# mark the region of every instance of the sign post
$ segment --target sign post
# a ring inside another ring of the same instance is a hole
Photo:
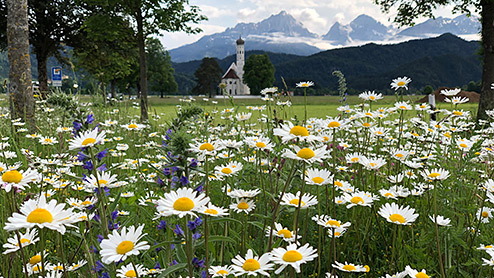
[[[61,87],[62,85],[62,68],[60,67],[53,67],[51,68],[52,78],[52,86],[57,87]]]

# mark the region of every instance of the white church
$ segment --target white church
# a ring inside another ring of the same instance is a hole
[[[236,62],[237,63],[233,62],[222,77],[221,83],[226,84],[226,93],[230,95],[250,95],[250,90],[248,86],[243,82],[243,77],[244,71],[243,69],[245,62],[244,40],[240,36],[236,43]]]

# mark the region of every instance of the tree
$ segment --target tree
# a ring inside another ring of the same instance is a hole
[[[274,73],[275,75],[275,69],[269,58],[267,54],[263,54],[257,55],[254,54],[249,56],[245,63],[243,81],[248,85],[250,89],[252,94],[259,94],[262,89],[272,86],[275,80]]]
[[[84,19],[81,13],[81,9],[76,5],[74,1],[58,0],[29,0],[29,18],[30,40],[37,62],[39,88],[44,96],[48,90],[48,77],[47,62],[49,57],[55,56],[59,62],[65,63],[66,59],[62,56],[60,51],[64,51],[64,46],[75,46],[77,42],[78,31],[80,28]]]
[[[214,92],[216,92],[218,86],[221,81],[222,74],[222,70],[219,65],[215,58],[204,57],[201,63],[197,70],[195,71],[194,75],[196,79],[196,85],[193,89],[192,92],[196,94],[207,94],[211,98]]]
[[[150,86],[149,87],[151,91],[160,92],[161,99],[165,93],[177,92],[178,85],[174,77],[174,70],[171,63],[171,57],[167,51],[163,47],[160,41],[154,38],[148,39],[146,47],[147,51],[147,57],[149,81]]]
[[[9,68],[9,90],[11,101],[11,114],[13,119],[22,118],[28,125],[31,131],[35,129],[34,106],[34,98],[32,93],[31,72],[31,65],[29,51],[29,36],[27,0],[7,0],[7,7],[8,12],[7,21],[8,52]]]
[[[424,87],[423,92],[424,95],[428,95],[433,93],[434,91],[433,87],[430,85],[428,85]]]
[[[126,78],[131,75],[138,64],[137,58],[138,54],[137,46],[135,42],[134,31],[130,26],[132,24],[124,18],[116,14],[107,7],[93,7],[93,10],[83,23],[81,30],[81,34],[84,38],[78,46],[74,48],[74,52],[77,66],[83,68],[89,73],[105,85],[110,82],[111,87],[110,91],[113,98],[115,97],[115,92],[116,82]]]
[[[486,110],[494,109],[494,91],[491,87],[494,82],[494,0],[432,0],[428,1],[416,0],[374,0],[375,3],[381,6],[383,11],[388,12],[392,10],[397,6],[398,12],[394,20],[401,25],[409,25],[413,23],[413,20],[420,16],[433,17],[433,10],[439,6],[454,5],[453,11],[456,12],[471,14],[471,7],[474,7],[476,12],[479,12],[481,16],[481,40],[483,51],[482,78],[481,93],[477,118],[482,119],[487,119]]]
[[[184,31],[187,33],[197,33],[202,30],[199,28],[192,28],[189,24],[199,22],[207,18],[199,14],[200,10],[197,6],[191,6],[187,9],[189,2],[188,0],[124,0],[122,1],[117,1],[125,15],[132,17],[135,22],[135,26],[136,40],[139,52],[140,85],[138,89],[140,89],[141,121],[146,121],[148,118],[147,108],[148,104],[147,98],[148,92],[147,69],[145,46],[145,42],[147,37],[153,34],[159,34],[160,31],[167,31],[171,32]]]

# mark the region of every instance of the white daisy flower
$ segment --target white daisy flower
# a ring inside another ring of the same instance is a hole
[[[150,248],[146,241],[141,242],[137,242],[147,234],[142,232],[144,225],[142,225],[136,229],[134,226],[130,226],[127,230],[127,227],[123,227],[119,233],[117,230],[113,230],[112,234],[108,234],[108,239],[103,239],[100,244],[101,248],[100,254],[101,254],[103,263],[108,264],[120,261],[120,260],[125,261],[128,256],[134,255],[138,255],[141,250],[146,250]]]
[[[322,215],[320,216],[316,215],[311,218],[317,223],[317,224],[326,228],[345,228],[345,229],[351,226],[351,222],[346,222],[344,223],[338,220],[331,218],[331,216],[326,215]]]
[[[143,266],[139,264],[135,264],[135,270],[133,264],[131,263],[128,264],[123,266],[117,270],[117,277],[125,278],[136,277],[140,277],[144,276],[148,274],[148,270]]]
[[[134,123],[131,123],[127,125],[121,125],[121,127],[127,130],[141,130],[147,127],[146,126],[146,125]]]
[[[306,170],[305,177],[305,181],[307,184],[320,185],[325,185],[330,183],[333,179],[330,171],[329,171],[325,169],[317,169],[311,168]]]
[[[110,188],[114,187],[117,181],[118,181],[117,176],[117,174],[113,175],[109,172],[106,171],[102,172],[98,172],[98,178],[96,178],[92,173],[90,176],[86,176],[84,180],[83,181],[83,185],[84,185],[86,189],[91,191],[96,188],[101,187],[106,187]]]
[[[233,210],[238,213],[244,212],[248,214],[250,212],[254,209],[255,209],[256,205],[255,205],[254,201],[248,199],[242,198],[241,199],[237,199],[235,203],[230,204],[229,208]]]
[[[27,229],[25,234],[21,233],[19,234],[20,238],[19,238],[15,235],[12,237],[7,239],[7,242],[2,245],[5,250],[3,253],[4,255],[10,253],[15,252],[20,249],[20,247],[24,248],[29,245],[33,244],[40,240],[37,236],[37,230],[35,229],[31,230]],[[19,247],[19,243],[20,241],[20,245]]]
[[[208,269],[210,275],[213,275],[210,277],[226,277],[232,274],[233,270],[234,269],[230,266],[226,265],[227,266],[210,266],[209,271]]]
[[[384,218],[389,222],[402,225],[411,225],[416,219],[419,215],[415,213],[415,209],[408,207],[410,206],[403,207],[405,206],[399,206],[395,203],[387,203],[382,206],[378,212]]]
[[[243,165],[239,162],[230,162],[229,164],[216,166],[214,169],[215,170],[215,174],[221,176],[229,177],[237,175],[239,171],[240,171],[243,169]]]
[[[95,146],[95,145],[104,143],[105,135],[105,131],[99,132],[98,133],[98,129],[94,129],[92,130],[88,130],[80,134],[76,137],[70,140],[69,141],[69,150],[79,149],[89,147]]]
[[[424,179],[432,181],[433,180],[444,180],[449,177],[449,171],[445,170],[446,169],[435,168],[435,169],[428,170],[430,169],[425,169],[422,173],[422,177],[423,175]]]
[[[480,220],[481,220],[482,223],[489,223],[490,219],[493,217],[494,209],[487,207],[482,207],[484,208],[479,208],[476,214],[477,219]]]
[[[261,193],[260,189],[251,190],[235,189],[234,190],[228,191],[227,194],[230,198],[253,198],[259,194]]]
[[[299,191],[294,194],[288,192],[284,194],[280,204],[294,207],[298,208],[300,202],[300,208],[303,209],[308,208],[312,206],[317,205],[318,201],[316,196],[313,196],[309,193],[305,193],[303,194],[301,200],[301,204],[300,201],[300,191]]]
[[[450,224],[451,220],[440,215],[437,215],[437,217],[430,215],[429,217],[432,222],[435,223],[436,223],[436,220],[439,226],[451,226]]]
[[[300,265],[308,262],[314,260],[317,256],[317,250],[312,248],[308,243],[300,247],[298,247],[294,242],[285,248],[276,248],[271,251],[272,256],[271,261],[275,263],[281,265],[275,272],[275,274],[281,273],[287,266],[291,266],[295,269],[296,273],[300,273]]]
[[[367,192],[363,191],[359,191],[359,192],[346,193],[342,196],[348,204],[346,207],[349,208],[359,205],[360,206],[366,206],[370,207],[371,206],[373,201],[378,199],[379,198],[373,196],[372,193]]]
[[[317,149],[313,149],[309,147],[303,148],[297,147],[299,146],[293,145],[295,146],[292,146],[293,151],[289,149],[285,149],[283,154],[281,155],[284,157],[292,159],[299,160],[309,163],[320,162],[324,159],[328,157],[329,153],[326,149],[326,146],[323,146]]]
[[[87,264],[87,261],[85,260],[79,260],[78,262],[74,263],[70,266],[69,266],[67,270],[70,271],[74,271],[78,269]]]
[[[315,141],[319,138],[315,136],[310,134],[307,128],[302,126],[294,126],[290,121],[286,121],[286,124],[281,124],[281,128],[277,128],[273,129],[273,135],[281,137],[283,143],[287,143],[286,142],[294,139],[298,139],[301,141]]]
[[[453,89],[447,89],[441,90],[440,94],[447,96],[451,96],[449,97],[455,96],[462,91],[461,90],[460,88],[455,88]]]
[[[158,200],[158,204],[157,209],[159,215],[164,216],[177,215],[181,218],[187,215],[196,216],[195,212],[198,212],[202,210],[202,207],[208,203],[210,199],[202,193],[198,194],[199,193],[190,188],[180,188],[175,191],[165,193],[163,197]]]
[[[271,233],[271,227],[269,225],[266,229],[266,236],[270,238],[272,232],[273,236],[281,238],[285,241],[288,242],[295,242],[296,238],[295,237],[295,232],[293,232],[287,228],[282,226],[280,223],[274,223],[275,227]],[[297,235],[297,239],[301,239],[301,235]]]
[[[426,274],[426,270],[422,269],[422,271],[418,271],[414,269],[412,269],[408,264],[405,268],[405,272],[411,277],[416,278],[429,278],[430,276]]]
[[[65,203],[57,204],[57,200],[52,199],[47,204],[45,195],[42,195],[38,200],[32,199],[25,202],[20,209],[20,213],[15,213],[10,217],[5,225],[4,230],[11,231],[18,230],[24,228],[32,228],[36,226],[41,229],[46,228],[52,229],[64,234],[66,230],[66,226],[71,226],[75,219],[72,219],[73,213],[71,208],[66,210],[64,209]]]
[[[198,211],[199,213],[215,217],[227,216],[228,214],[228,210],[214,205],[212,203],[208,203],[208,204],[202,207],[201,210]]]
[[[246,274],[249,276],[251,275],[256,276],[259,274],[264,275],[269,277],[271,275],[267,272],[273,269],[273,264],[269,263],[271,260],[271,254],[269,253],[264,254],[260,257],[258,256],[254,256],[253,252],[250,248],[246,254],[245,259],[239,255],[232,259],[234,274],[236,276],[240,276]]]
[[[397,90],[401,88],[406,88],[404,89],[408,90],[407,84],[411,82],[411,79],[405,76],[403,77],[399,77],[395,79],[393,79],[391,85],[390,83],[391,88]]]
[[[304,88],[314,86],[314,82],[310,81],[305,81],[307,82],[302,82],[296,83],[296,87],[299,87]]]
[[[36,181],[40,178],[39,174],[36,169],[30,169],[30,168],[24,171],[11,170],[4,172],[1,177],[0,180],[1,183],[6,192],[10,192],[13,186],[14,187],[20,190],[24,190],[26,186],[29,187],[29,183]]]
[[[350,263],[345,262],[344,264],[336,261],[335,262],[332,266],[337,269],[341,271],[348,272],[365,272],[367,271],[365,267],[360,265],[357,265]]]

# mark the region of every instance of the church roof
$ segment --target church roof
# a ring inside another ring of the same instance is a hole
[[[231,67],[223,77],[223,79],[239,79],[239,78],[236,73],[234,69],[232,68]]]
[[[239,38],[236,42],[237,45],[243,45],[244,43],[244,41],[241,37],[240,35]]]

